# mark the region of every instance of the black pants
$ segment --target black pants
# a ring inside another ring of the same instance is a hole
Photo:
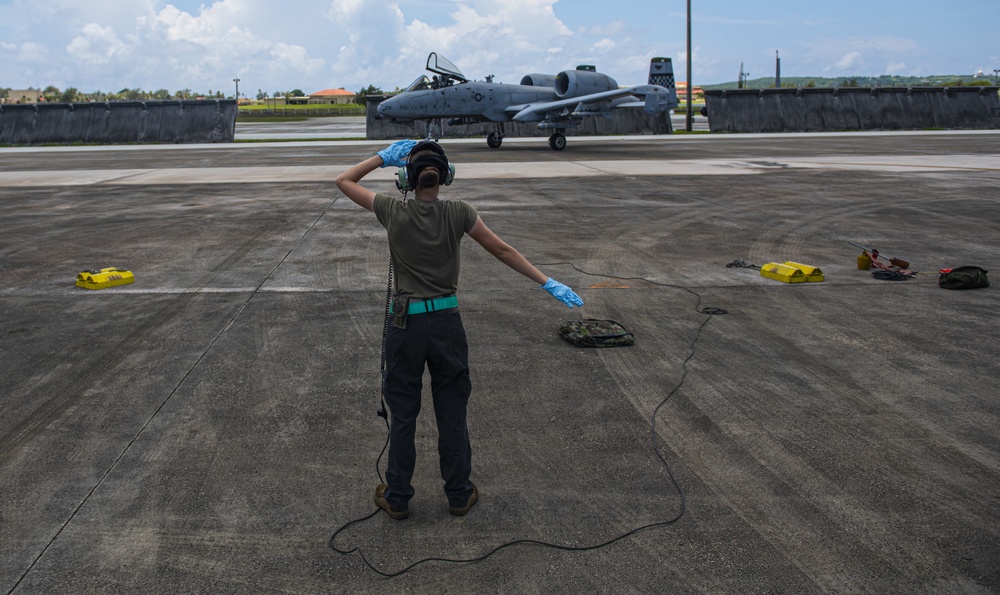
[[[465,505],[472,491],[471,475],[471,454],[466,415],[471,388],[468,366],[468,345],[458,307],[446,310],[408,316],[405,330],[390,325],[386,337],[386,371],[384,381],[384,392],[390,415],[390,439],[386,480],[389,487],[385,494],[387,502],[395,510],[406,510],[414,492],[411,482],[416,459],[415,438],[417,417],[420,411],[422,381],[425,365],[430,372],[433,402],[438,429],[438,447],[441,476],[445,483],[444,490],[450,505],[460,507]]]

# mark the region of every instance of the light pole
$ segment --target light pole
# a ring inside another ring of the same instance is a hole
[[[1000,69],[994,69],[993,71],[995,74],[995,84],[996,86],[1000,86]]]
[[[687,104],[686,115],[686,131],[690,133],[693,129],[692,98],[692,41],[691,12],[691,0],[687,0],[687,73],[686,100]]]
[[[239,95],[239,86],[238,86],[241,79],[237,78],[234,78],[233,81],[235,82],[236,86],[236,95],[235,95],[237,103],[238,105]]]

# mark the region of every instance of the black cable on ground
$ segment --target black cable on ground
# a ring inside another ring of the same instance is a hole
[[[904,281],[909,280],[915,277],[915,273],[904,273],[899,271],[889,270],[873,270],[871,273],[872,277],[879,280],[898,281]]]
[[[370,562],[360,548],[340,549],[335,543],[337,536],[347,528],[373,518],[381,509],[377,508],[366,516],[352,520],[338,528],[328,540],[329,547],[338,553],[345,555],[356,553],[371,570],[384,577],[395,577],[406,573],[418,566],[430,562],[441,562],[467,564],[482,561],[505,549],[520,545],[534,545],[564,551],[590,551],[603,548],[643,531],[676,523],[683,517],[686,509],[686,495],[665,455],[661,452],[656,433],[656,418],[662,408],[683,385],[689,370],[688,364],[695,354],[698,341],[703,330],[713,316],[727,314],[727,310],[714,307],[701,308],[702,295],[684,286],[653,281],[642,277],[623,277],[585,271],[568,262],[541,264],[540,266],[567,265],[585,275],[622,280],[637,280],[659,286],[681,289],[697,297],[695,311],[707,317],[699,326],[690,345],[690,352],[682,363],[683,372],[679,381],[657,406],[652,414],[650,434],[654,452],[664,466],[671,482],[680,497],[680,505],[677,514],[669,519],[640,526],[615,537],[600,543],[582,546],[571,546],[530,539],[523,539],[506,542],[479,556],[468,558],[454,558],[430,557],[422,559],[394,572],[384,571]],[[388,437],[375,465],[381,481],[380,462],[388,443]]]
[[[736,259],[726,264],[726,268],[746,268],[760,270],[761,267],[757,265],[749,263],[741,259]]]

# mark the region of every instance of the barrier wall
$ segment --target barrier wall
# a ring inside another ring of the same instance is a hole
[[[236,100],[178,100],[174,101],[139,101],[96,103],[9,105],[0,105],[0,144],[13,145],[30,145],[50,143],[84,143],[107,144],[142,143],[208,143],[233,142],[237,109]]]
[[[706,105],[711,132],[794,132],[817,131],[894,130],[939,128],[946,129],[1000,129],[1000,98],[997,87],[861,87],[861,88],[709,90],[705,92]]]
[[[565,129],[566,136],[577,136],[639,134],[651,135],[672,134],[672,127],[669,111],[653,116],[648,116],[642,108],[623,108],[614,110],[611,118],[596,116],[585,117],[579,127]],[[367,96],[366,111],[366,139],[373,140],[411,138],[423,138],[427,136],[427,121],[404,122],[395,122],[379,118],[377,111],[377,105],[386,99],[387,95]],[[449,126],[446,119],[442,119],[442,138],[485,137],[494,130],[494,125],[488,122],[465,125]],[[539,130],[536,123],[504,122],[505,137],[549,137],[553,130]]]

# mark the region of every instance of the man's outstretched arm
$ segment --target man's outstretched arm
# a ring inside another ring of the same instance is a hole
[[[536,282],[553,296],[561,301],[570,308],[584,305],[582,299],[568,287],[550,278],[539,270],[514,248],[505,242],[484,224],[481,218],[477,217],[476,222],[468,235],[490,253],[513,270]]]

